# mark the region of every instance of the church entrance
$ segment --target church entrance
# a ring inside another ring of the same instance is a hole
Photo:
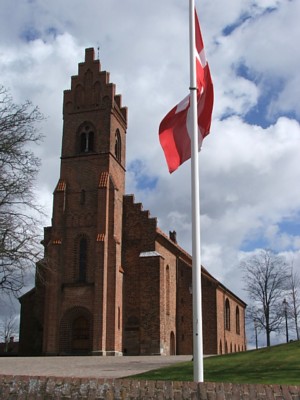
[[[88,352],[90,349],[90,329],[89,322],[85,317],[81,316],[80,316],[73,321],[72,326],[72,352]]]
[[[60,354],[89,354],[92,350],[92,316],[90,312],[86,309],[82,307],[74,307],[66,312],[63,317],[61,321],[60,328],[60,337],[59,350]]]

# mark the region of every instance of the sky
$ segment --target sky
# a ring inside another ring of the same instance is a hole
[[[300,272],[300,171],[299,161],[300,141],[300,105],[299,98],[300,76],[300,54],[298,46],[300,35],[300,2],[296,0],[195,0],[208,61],[213,79],[215,100],[210,135],[205,138],[199,157],[200,172],[201,242],[202,264],[219,280],[247,302],[240,262],[246,256],[255,253],[258,249],[267,248],[286,256],[288,261]],[[16,103],[29,99],[40,108],[47,120],[40,127],[45,136],[44,142],[34,151],[43,161],[36,185],[37,199],[46,212],[45,225],[51,225],[52,194],[59,177],[62,124],[62,108],[63,90],[70,88],[70,77],[78,73],[78,63],[84,61],[84,48],[93,47],[100,60],[102,70],[110,71],[110,81],[116,84],[117,92],[122,95],[122,104],[128,108],[126,193],[135,195],[136,202],[142,202],[145,210],[158,219],[158,226],[165,232],[176,230],[179,245],[191,253],[190,160],[170,176],[158,138],[159,123],[167,112],[189,93],[188,0],[141,1],[131,0],[1,0],[0,27],[0,83],[10,90]]]

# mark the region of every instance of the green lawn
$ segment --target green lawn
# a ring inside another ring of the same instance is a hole
[[[300,342],[297,341],[282,345],[239,353],[212,357],[204,359],[204,380],[214,382],[250,383],[273,384],[283,384],[300,385]],[[131,377],[135,379],[152,380],[193,381],[193,362],[186,362],[177,364],[172,366],[151,371]]]

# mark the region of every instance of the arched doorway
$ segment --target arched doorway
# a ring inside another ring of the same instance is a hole
[[[89,321],[84,316],[80,316],[76,318],[75,318],[72,323],[72,342],[71,346],[72,352],[76,353],[79,352],[88,352],[90,349],[90,330]]]
[[[61,320],[60,327],[60,331],[59,350],[60,354],[89,354],[92,350],[92,333],[93,319],[91,314],[86,308],[82,307],[74,307],[67,311],[63,316]]]

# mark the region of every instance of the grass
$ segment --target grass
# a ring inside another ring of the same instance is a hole
[[[204,360],[204,380],[214,382],[248,383],[263,384],[273,384],[300,385],[300,342],[297,341],[286,344],[244,352],[206,358]],[[169,367],[167,367],[151,371],[130,377],[134,379],[153,380],[193,381],[193,361],[176,364]]]

